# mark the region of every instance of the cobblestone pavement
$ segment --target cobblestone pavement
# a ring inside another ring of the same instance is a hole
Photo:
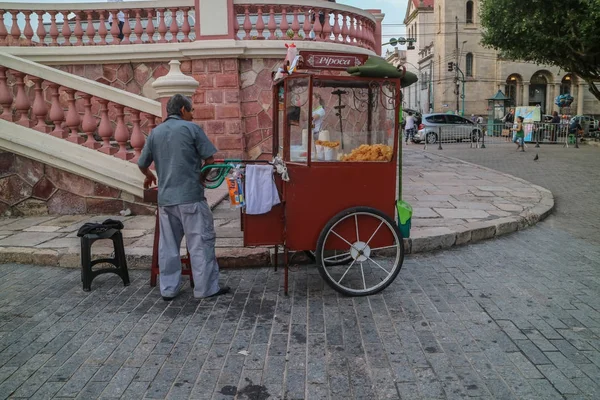
[[[0,398],[62,398],[243,399],[457,399],[468,398],[493,399],[600,399],[600,273],[600,248],[546,223],[515,234],[442,252],[409,256],[396,282],[380,294],[365,298],[340,297],[323,282],[313,266],[296,267],[291,275],[290,297],[282,295],[282,273],[267,268],[223,271],[222,279],[235,293],[209,300],[195,301],[187,284],[182,295],[170,303],[161,300],[157,289],[148,286],[148,271],[131,271],[132,285],[125,288],[117,277],[103,275],[95,279],[90,293],[82,292],[79,271],[50,267],[0,264]]]
[[[443,144],[443,150],[439,151],[436,146],[429,146],[429,152],[454,157],[513,175],[550,190],[555,197],[555,211],[544,223],[567,231],[578,237],[600,245],[600,189],[598,184],[600,171],[600,148],[582,144],[579,149],[573,147],[565,148],[561,145],[541,145],[540,149],[529,143],[525,153],[516,152],[514,144],[493,144],[484,149],[470,149],[468,143]],[[535,154],[539,154],[539,161],[533,161]]]

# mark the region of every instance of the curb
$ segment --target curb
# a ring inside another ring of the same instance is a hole
[[[492,172],[526,184],[537,190],[541,195],[540,202],[516,216],[497,218],[487,221],[474,222],[452,228],[445,227],[429,228],[422,229],[410,238],[404,239],[405,254],[412,254],[447,249],[457,246],[469,244],[522,230],[534,225],[548,216],[554,208],[554,197],[550,191],[544,188],[517,177],[475,164],[451,157],[434,153],[437,156]],[[80,268],[79,252],[75,253],[70,252],[66,249],[53,250],[47,249],[34,249],[27,247],[0,247],[0,261],[7,263],[59,266],[67,268]],[[271,266],[271,248],[267,247],[245,248],[222,248],[216,248],[218,262],[221,268],[247,268]],[[126,256],[129,269],[149,269],[152,258],[151,249],[145,248],[128,248]],[[225,192],[211,206],[211,211],[228,197],[229,193]],[[112,254],[93,254],[97,257],[110,257]]]
[[[506,217],[485,221],[468,223],[462,226],[453,228],[432,228],[428,231],[443,231],[436,235],[414,236],[404,240],[406,254],[412,254],[430,251],[448,249],[456,246],[469,244],[526,229],[547,217],[553,211],[555,204],[553,195],[549,190],[520,178],[489,168],[448,156],[434,153],[437,156],[493,172],[531,186],[541,194],[541,199],[539,203],[532,207],[523,211],[517,216]],[[426,228],[420,232],[427,232]],[[423,150],[416,150],[422,152]]]

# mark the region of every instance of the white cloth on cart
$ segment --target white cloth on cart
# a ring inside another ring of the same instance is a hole
[[[250,215],[255,215],[264,214],[270,211],[274,205],[280,204],[280,200],[276,185],[273,179],[273,167],[270,165],[246,165],[245,190],[246,213]]]

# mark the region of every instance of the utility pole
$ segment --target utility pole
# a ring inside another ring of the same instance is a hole
[[[456,30],[455,39],[456,37],[455,44],[455,81],[456,89],[455,87],[456,99],[456,107],[457,113],[458,113],[460,109],[459,98],[459,81],[458,77],[459,61],[459,49],[458,26],[458,16],[456,16],[455,19]]]

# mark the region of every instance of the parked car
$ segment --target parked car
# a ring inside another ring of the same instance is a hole
[[[576,120],[580,123],[582,127],[584,126],[584,122],[588,122],[589,124],[589,131],[594,131],[599,129],[599,122],[592,117],[589,116],[577,115],[573,117],[572,117],[568,124],[570,124],[575,120]]]
[[[423,114],[423,121],[413,139],[414,143],[419,143],[424,140],[429,144],[433,144],[440,140],[439,136],[441,127],[441,141],[456,140],[456,141],[469,140],[476,141],[482,138],[482,132],[478,125],[466,118],[456,115],[439,113]]]

